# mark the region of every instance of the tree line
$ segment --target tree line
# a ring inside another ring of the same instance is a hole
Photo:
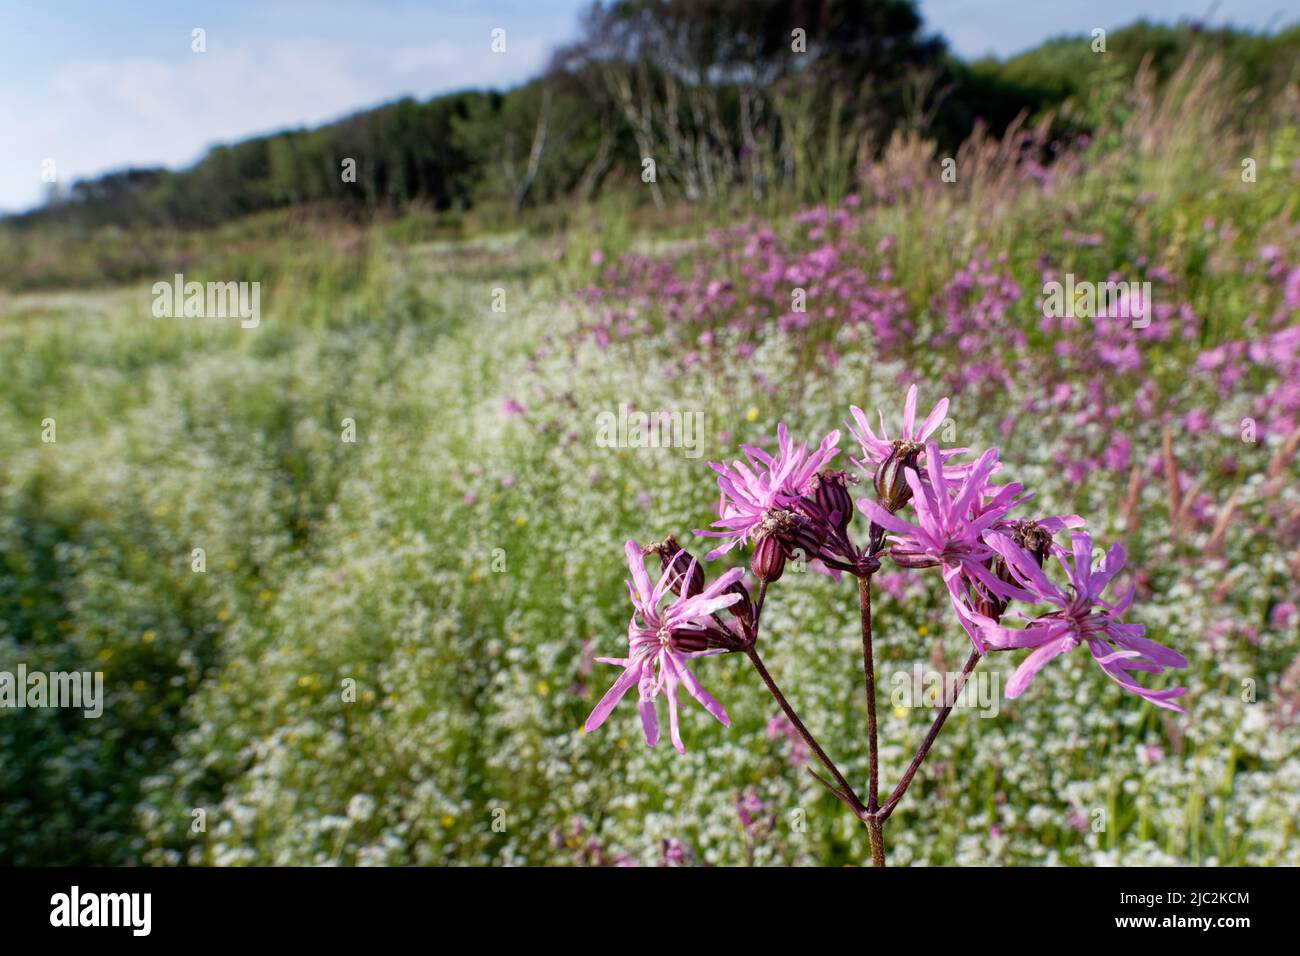
[[[1300,50],[1300,27],[1270,35],[1139,22],[1106,38],[1104,54],[1088,36],[1054,39],[1016,58],[965,63],[952,55],[941,38],[926,32],[913,0],[614,0],[592,4],[577,39],[554,52],[550,65],[536,80],[507,91],[465,91],[421,101],[405,98],[315,129],[292,130],[216,147],[188,170],[131,169],[77,182],[37,210],[14,219],[26,223],[208,226],[270,208],[322,202],[365,213],[419,202],[441,211],[496,203],[517,212],[528,205],[592,198],[599,190],[640,182],[649,201],[728,201],[738,193],[759,198],[784,188],[802,199],[820,199],[846,183],[863,154],[879,149],[901,128],[916,128],[951,150],[979,123],[997,134],[1022,112],[1033,114],[1081,96],[1100,75],[1131,77],[1143,57],[1150,57],[1159,76],[1171,73],[1193,45],[1211,45],[1230,63],[1243,87],[1277,89],[1294,81]],[[1062,136],[1084,131],[1090,120],[1084,108],[1062,123]]]

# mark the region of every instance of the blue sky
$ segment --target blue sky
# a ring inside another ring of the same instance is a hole
[[[219,3],[188,0],[0,0],[0,210],[14,211],[37,203],[47,187],[40,179],[44,161],[53,158],[60,183],[128,165],[186,166],[214,144],[287,127],[316,124],[408,93],[421,97],[468,87],[511,86],[538,72],[553,47],[575,35],[586,0],[223,0]],[[1192,3],[1175,0],[920,0],[928,28],[943,34],[961,56],[1011,55],[1054,35],[1123,25],[1142,15],[1167,22],[1190,16],[1259,29],[1296,20],[1284,0],[1202,0]],[[506,29],[506,53],[489,52],[491,30]],[[191,51],[192,29],[205,29],[207,53]]]

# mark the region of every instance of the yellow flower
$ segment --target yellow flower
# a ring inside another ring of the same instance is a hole
[[[441,819],[441,823],[444,828],[450,828],[455,824],[455,819],[449,815],[444,815]]]
[[[544,681],[539,681],[535,686],[536,692],[541,695],[545,695],[549,694],[549,684]]]
[[[156,639],[157,635],[153,630],[146,630],[141,636],[141,642],[145,644],[153,643]]]
[[[927,625],[921,625],[918,629],[918,634],[923,637],[928,635],[929,631]]]
[[[751,406],[746,413],[746,419],[750,422],[754,422],[758,418],[759,412],[756,406]]]
[[[515,519],[515,525],[520,528],[524,527],[526,523],[526,519],[524,516],[520,516]]]
[[[897,706],[893,708],[893,712],[895,717],[900,719],[906,716],[907,712],[907,709],[901,706]]]

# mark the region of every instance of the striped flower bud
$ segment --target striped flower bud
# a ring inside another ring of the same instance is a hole
[[[906,468],[916,469],[919,455],[923,449],[922,445],[916,442],[897,440],[892,443],[890,452],[877,468],[874,477],[874,485],[878,498],[882,505],[892,513],[898,511],[910,500],[912,493],[905,476]]]
[[[786,559],[786,546],[773,535],[763,535],[758,541],[751,559],[751,570],[760,581],[771,583],[779,579],[783,575]]]
[[[740,597],[738,601],[729,606],[726,610],[732,615],[743,625],[747,626],[752,623],[754,611],[753,605],[748,591],[742,582],[738,581],[725,588],[723,594],[739,593]]]
[[[832,530],[843,533],[854,515],[854,508],[851,496],[847,489],[845,472],[827,469],[814,476],[811,483],[811,496],[832,523]]]

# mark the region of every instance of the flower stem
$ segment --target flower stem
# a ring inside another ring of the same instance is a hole
[[[969,657],[949,701],[938,715],[900,782],[886,802],[878,811],[877,818],[882,824],[892,814],[893,810],[906,791],[922,762],[923,762],[971,674],[982,656],[980,651],[974,650]]]
[[[872,639],[871,600],[871,574],[865,574],[858,577],[858,584],[861,618],[864,676],[867,699],[869,741],[869,788],[867,810],[869,815],[866,821],[869,833],[873,863],[876,867],[886,866],[883,838],[883,818],[877,817],[879,787],[878,732],[876,708],[876,694]]]
[[[745,652],[769,691],[802,738],[834,779],[842,795],[853,810],[861,817],[866,811],[865,806],[839,770],[800,719],[781,691],[763,663],[755,647],[751,646]]]

